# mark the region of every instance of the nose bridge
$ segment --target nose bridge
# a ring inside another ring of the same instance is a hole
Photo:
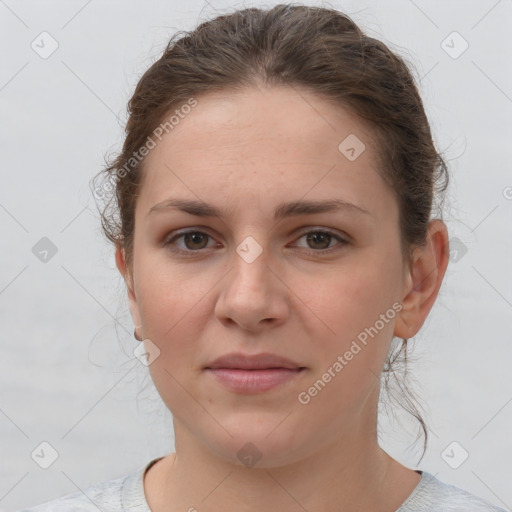
[[[286,315],[287,308],[284,288],[271,269],[273,260],[270,249],[269,237],[263,234],[258,230],[252,230],[252,234],[244,237],[235,247],[231,268],[216,307],[216,312],[220,319],[233,321],[246,329],[256,329],[260,322],[272,319],[275,324],[278,319],[282,320]],[[261,240],[261,244],[257,239]]]
[[[265,288],[268,283],[268,277],[267,275],[270,271],[268,267],[270,250],[268,242],[263,240],[264,236],[260,233],[253,232],[253,234],[245,236],[239,244],[235,247],[234,264],[234,274],[233,278],[247,291],[253,294],[258,292],[265,293]]]

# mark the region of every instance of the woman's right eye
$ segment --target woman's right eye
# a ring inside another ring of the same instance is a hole
[[[189,230],[189,231],[178,233],[166,241],[164,245],[170,248],[171,251],[186,254],[197,252],[206,247],[205,241],[209,238],[211,238],[211,236],[204,232],[195,230]],[[183,245],[180,247],[175,241],[182,239]]]

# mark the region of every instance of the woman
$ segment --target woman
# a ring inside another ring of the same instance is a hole
[[[107,203],[103,218],[104,232],[115,245],[117,266],[125,280],[137,339],[142,343],[136,355],[148,366],[158,392],[173,416],[177,452],[151,461],[138,471],[36,507],[32,511],[54,510],[213,511],[331,510],[388,512],[501,510],[462,490],[443,483],[429,473],[405,467],[380,448],[377,438],[377,411],[382,379],[394,369],[393,339],[402,339],[402,351],[422,326],[435,301],[448,264],[448,234],[443,220],[431,218],[436,189],[446,188],[446,166],[434,146],[421,99],[406,64],[379,41],[369,38],[346,16],[330,9],[280,5],[268,10],[246,9],[204,23],[191,33],[172,39],[161,58],[141,78],[131,99],[123,150],[102,174],[94,196],[103,198],[113,185],[115,202]]]

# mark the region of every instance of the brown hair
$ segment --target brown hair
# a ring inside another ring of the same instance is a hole
[[[101,214],[103,231],[110,241],[123,248],[128,268],[132,270],[135,208],[143,176],[141,149],[148,144],[155,130],[177,106],[190,105],[192,99],[213,91],[239,90],[259,84],[271,86],[287,85],[303,87],[349,110],[369,123],[378,145],[382,176],[395,192],[399,206],[402,249],[405,262],[409,262],[413,246],[424,244],[436,192],[443,192],[449,184],[446,165],[434,145],[429,125],[418,90],[407,64],[382,42],[368,36],[345,14],[327,8],[280,4],[267,10],[247,8],[204,22],[191,32],[177,32],[170,40],[162,55],[142,76],[129,103],[126,136],[122,150],[93,180],[94,195],[105,200]],[[403,363],[407,363],[407,340],[403,339],[398,353],[390,354],[384,372],[384,387],[389,391],[389,378],[402,353]],[[405,409],[419,421],[424,435],[424,455],[427,443],[427,429],[404,382],[399,388],[406,392]],[[100,176],[104,181],[97,185]]]

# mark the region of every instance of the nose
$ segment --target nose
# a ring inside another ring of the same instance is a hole
[[[289,290],[280,275],[278,265],[269,255],[269,250],[264,250],[254,260],[245,257],[243,253],[234,251],[232,269],[222,281],[222,288],[215,307],[215,313],[218,319],[227,326],[237,325],[244,330],[256,332],[277,326],[285,322],[289,314]]]

